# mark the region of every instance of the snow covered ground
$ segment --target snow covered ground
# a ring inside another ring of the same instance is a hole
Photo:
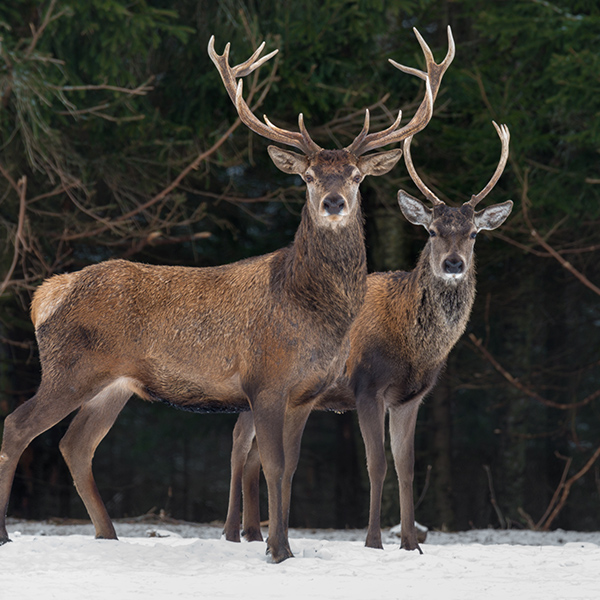
[[[13,542],[0,547],[0,599],[5,600],[39,600],[206,599],[391,600],[395,599],[486,600],[600,600],[600,533],[507,531],[479,530],[453,534],[430,532],[422,554],[400,550],[397,539],[389,532],[384,533],[384,551],[364,548],[365,531],[290,530],[290,538],[295,557],[279,565],[269,564],[263,543],[230,543],[221,538],[221,528],[213,525],[179,524],[115,523],[121,541],[94,540],[92,525],[67,525],[9,520],[9,531]]]

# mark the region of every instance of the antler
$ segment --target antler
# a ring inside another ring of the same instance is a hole
[[[435,63],[433,55],[429,47],[417,30],[413,29],[425,56],[427,67],[427,73],[413,68],[404,66],[390,59],[390,63],[399,70],[425,80],[426,84],[425,97],[415,114],[409,123],[402,128],[398,129],[402,115],[401,110],[396,120],[391,126],[380,132],[368,134],[370,117],[367,109],[364,124],[362,131],[346,149],[357,156],[386,145],[404,140],[422,130],[428,123],[433,113],[433,105],[439,89],[443,75],[453,60],[455,53],[455,46],[450,26],[447,29],[448,41],[448,51],[446,56],[440,64]]]
[[[219,72],[226,90],[235,106],[241,121],[254,132],[273,141],[296,147],[309,156],[323,149],[311,139],[304,125],[302,113],[298,118],[300,132],[291,132],[275,126],[264,116],[265,123],[261,122],[253,113],[242,96],[243,83],[241,78],[251,73],[275,55],[278,50],[272,52],[258,60],[265,46],[264,41],[250,58],[243,63],[233,67],[229,66],[229,56],[230,44],[227,42],[223,55],[216,54],[214,47],[214,36],[211,36],[208,46],[208,53]]]
[[[482,199],[486,197],[496,184],[500,177],[505,167],[509,153],[509,144],[510,136],[508,128],[505,124],[498,126],[493,120],[493,124],[502,142],[502,149],[500,161],[493,176],[483,190],[478,194],[472,196],[470,200],[464,204],[469,205],[474,208]],[[417,187],[426,198],[434,205],[444,204],[425,184],[418,175],[414,167],[410,151],[410,147],[413,135],[404,141],[404,153],[405,163],[410,176]]]
[[[407,169],[411,178],[417,187],[426,198],[434,205],[446,204],[441,200],[426,186],[417,173],[414,167],[410,151],[410,147],[413,136],[412,135],[404,141],[403,149],[404,151],[404,158]]]
[[[480,193],[472,196],[470,200],[466,204],[475,207],[482,199],[486,197],[496,184],[503,172],[509,155],[509,148],[510,134],[507,125],[503,124],[499,126],[493,120],[492,122],[500,138],[502,145],[501,158],[494,174],[488,183]]]

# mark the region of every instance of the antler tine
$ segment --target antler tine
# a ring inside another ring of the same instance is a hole
[[[346,149],[351,152],[353,147],[359,148],[367,136],[369,130],[370,124],[370,113],[369,109],[365,109],[365,117],[363,127],[361,131],[349,147]]]
[[[405,66],[390,59],[388,59],[390,63],[398,69],[406,73],[414,75],[423,79],[429,77],[431,81],[434,102],[437,96],[443,75],[453,60],[455,55],[455,44],[450,26],[447,27],[448,49],[446,56],[440,64],[436,64],[431,49],[420,34],[416,28],[412,28],[425,56],[428,72],[426,73],[417,69]]]
[[[410,147],[413,136],[411,136],[404,140],[404,157],[406,166],[410,176],[417,187],[426,198],[434,205],[444,205],[445,203],[441,200],[426,186],[417,173],[412,161]]]
[[[439,89],[443,75],[453,60],[455,53],[455,46],[450,26],[448,29],[448,51],[446,56],[440,64],[435,63],[433,53],[420,34],[414,29],[415,34],[424,54],[427,66],[427,73],[414,68],[404,66],[390,59],[391,64],[395,67],[404,72],[418,77],[426,81],[426,91],[424,99],[410,122],[399,130],[401,112],[394,124],[384,131],[367,135],[362,132],[346,149],[356,155],[360,155],[377,148],[404,140],[408,137],[421,131],[428,123],[433,113],[433,105]]]
[[[472,196],[470,200],[466,204],[475,207],[481,200],[487,196],[497,183],[504,170],[509,154],[509,148],[510,134],[507,125],[503,124],[499,126],[493,120],[492,122],[500,138],[502,146],[501,155],[498,165],[492,177],[488,183],[480,193]]]
[[[232,68],[233,74],[237,77],[245,77],[264,64],[279,52],[278,48],[263,57],[257,61],[265,46],[266,42],[263,41],[251,57],[244,62]],[[229,42],[226,47],[229,48]]]
[[[246,62],[233,67],[229,66],[229,57],[230,43],[226,44],[223,54],[219,56],[214,50],[214,36],[211,36],[208,45],[208,54],[218,70],[226,90],[235,106],[241,121],[253,131],[270,140],[295,147],[308,155],[318,152],[322,149],[313,141],[304,126],[302,116],[299,116],[300,132],[292,132],[276,127],[265,117],[265,123],[261,122],[254,114],[243,98],[243,82],[241,78],[253,72],[276,54],[278,49],[259,59],[258,58],[265,46],[264,41]]]
[[[314,143],[310,137],[306,128],[304,124],[303,114],[299,112],[298,121],[300,132],[306,146],[306,147],[310,147],[312,143],[314,149],[311,151],[317,151],[322,149]],[[266,115],[263,115],[263,118],[268,128],[277,134],[283,136],[290,133],[290,132],[276,126],[270,121]]]

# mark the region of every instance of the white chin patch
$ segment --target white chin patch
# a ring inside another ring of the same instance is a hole
[[[442,275],[442,279],[448,282],[449,283],[457,283],[463,278],[465,274],[464,272],[460,273],[448,273],[444,272]]]
[[[345,210],[337,214],[329,214],[328,212],[324,211],[321,212],[321,219],[325,225],[334,228],[340,226],[347,222],[348,213]]]

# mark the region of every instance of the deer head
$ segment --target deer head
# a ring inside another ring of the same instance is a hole
[[[425,227],[429,233],[428,255],[432,272],[438,278],[455,283],[461,280],[472,268],[475,239],[479,231],[496,229],[505,221],[512,209],[513,203],[509,200],[500,204],[493,205],[476,212],[475,207],[495,186],[505,167],[509,152],[509,131],[506,125],[499,126],[493,122],[502,144],[501,158],[494,174],[483,190],[459,207],[450,207],[441,200],[425,185],[416,172],[411,159],[410,148],[412,137],[407,138],[404,143],[405,162],[411,178],[417,187],[432,204],[432,208],[427,207],[419,200],[401,190],[398,193],[398,201],[402,212],[409,222]]]
[[[393,124],[384,131],[369,133],[369,113],[367,109],[362,130],[350,145],[341,150],[324,150],[312,140],[304,124],[302,113],[298,117],[299,132],[288,131],[275,126],[265,115],[264,123],[255,116],[242,96],[243,84],[241,78],[252,72],[276,54],[278,49],[259,59],[264,47],[264,42],[248,60],[234,67],[229,66],[229,42],[225,48],[223,55],[217,55],[214,49],[214,35],[209,41],[208,52],[220,74],[226,89],[235,106],[241,121],[253,131],[270,140],[294,147],[302,152],[301,154],[275,146],[268,146],[269,155],[277,167],[286,173],[300,175],[307,186],[308,208],[316,222],[324,226],[334,228],[344,225],[354,219],[360,210],[359,185],[367,175],[383,175],[391,169],[401,157],[402,149],[396,149],[363,156],[366,152],[401,141],[423,129],[431,119],[434,101],[444,73],[452,61],[455,49],[450,27],[448,29],[449,51],[441,64],[435,63],[430,49],[415,29],[415,33],[424,53],[427,66],[427,73],[390,61],[396,68],[425,80],[426,90],[424,99],[410,122],[400,129],[401,111]]]

